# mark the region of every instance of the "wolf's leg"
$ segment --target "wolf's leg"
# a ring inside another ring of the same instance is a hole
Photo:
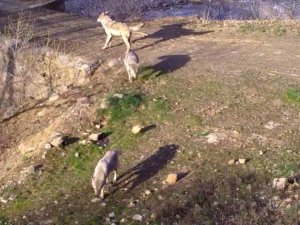
[[[117,178],[117,170],[112,171],[114,172],[114,175],[113,182],[116,182]]]
[[[102,198],[103,200],[104,196],[104,186],[103,186],[100,193],[100,198]]]
[[[136,78],[136,74],[133,68],[131,67],[130,67],[129,71],[131,79],[130,83],[131,81],[132,83],[132,80]]]
[[[108,48],[109,43],[110,44],[112,37],[112,35],[111,34],[107,34],[107,38],[104,46],[102,49],[104,49]]]
[[[122,35],[123,40],[126,46],[127,46],[127,50],[126,53],[128,53],[130,49],[131,46],[129,41],[130,37],[130,36],[125,35],[127,36],[123,35]]]

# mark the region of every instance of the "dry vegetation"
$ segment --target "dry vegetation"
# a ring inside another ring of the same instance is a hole
[[[84,64],[79,59],[75,59],[72,55],[72,50],[69,45],[67,49],[63,42],[54,40],[49,36],[41,38],[36,37],[35,21],[32,21],[30,14],[21,13],[15,18],[9,18],[8,23],[4,30],[4,34],[0,36],[2,41],[1,48],[1,75],[2,73],[0,100],[0,111],[3,120],[11,117],[35,106],[46,100],[53,94],[62,94],[68,90],[68,87],[81,85],[86,82],[86,76],[89,71],[87,71]]]

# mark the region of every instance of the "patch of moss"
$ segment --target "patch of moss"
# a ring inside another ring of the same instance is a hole
[[[285,100],[286,98],[288,102],[298,105],[300,105],[300,88],[290,88],[286,91],[285,96]]]

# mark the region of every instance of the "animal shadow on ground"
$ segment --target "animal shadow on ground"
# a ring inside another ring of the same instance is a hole
[[[179,23],[181,24],[177,24],[163,25],[161,29],[155,32],[144,37],[139,38],[134,40],[133,42],[139,41],[148,38],[159,39],[152,43],[141,47],[135,50],[140,50],[148,47],[154,45],[159,44],[159,43],[184,36],[194,35],[194,36],[207,34],[208,33],[214,32],[213,30],[207,31],[196,31],[189,29],[184,28],[184,26],[188,24],[186,23]]]
[[[64,138],[63,136],[64,146],[67,146],[75,143],[81,139],[77,137],[73,137],[65,136]]]
[[[177,145],[171,144],[173,145],[168,145],[161,147],[152,155],[132,168],[128,170],[119,176],[115,184],[116,188],[111,194],[112,194],[122,188],[127,187],[130,189],[132,189],[136,187],[142,183],[146,181],[158,173],[161,169],[165,167],[170,160],[174,157],[179,146]]]
[[[186,55],[167,55],[157,58],[160,60],[157,64],[149,66],[146,66],[141,68],[139,73],[142,78],[147,80],[148,79],[154,77],[158,77],[165,74],[173,72],[178,69],[179,69],[187,64],[190,60],[190,56]]]

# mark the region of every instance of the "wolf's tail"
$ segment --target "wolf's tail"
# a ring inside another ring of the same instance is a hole
[[[139,23],[141,24],[138,24],[134,26],[129,26],[130,31],[134,31],[132,32],[140,30],[144,25],[144,23]]]

